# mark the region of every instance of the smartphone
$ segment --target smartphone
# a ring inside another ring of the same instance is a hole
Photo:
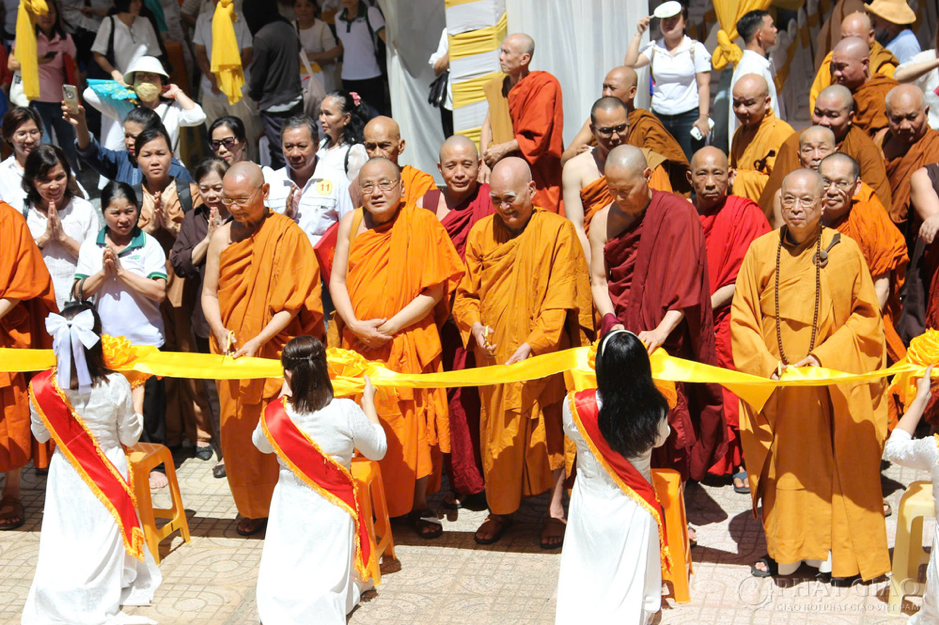
[[[44,58],[49,59],[54,59],[57,53],[56,51],[49,51],[51,52],[47,52],[44,56]]]
[[[64,84],[62,88],[63,90],[63,99],[67,105],[69,110],[69,113],[73,115],[78,115],[79,109],[78,110],[79,105],[78,92],[76,86],[72,85]]]

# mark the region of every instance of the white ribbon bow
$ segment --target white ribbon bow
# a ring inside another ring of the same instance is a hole
[[[85,355],[85,349],[89,349],[100,341],[100,337],[93,332],[94,324],[94,316],[91,310],[85,310],[68,321],[60,315],[51,312],[46,319],[45,324],[47,332],[53,337],[53,350],[56,356],[58,372],[57,378],[59,386],[64,389],[69,388],[71,382],[72,360],[74,356],[80,391],[87,391],[93,386]]]

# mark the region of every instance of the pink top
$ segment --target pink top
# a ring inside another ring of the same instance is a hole
[[[76,55],[76,48],[70,35],[66,34],[64,39],[56,33],[51,40],[40,30],[37,37],[37,54],[40,59],[49,52],[54,51],[58,53],[51,62],[39,65],[40,96],[37,101],[44,102],[57,103],[62,101],[62,87],[66,80],[64,60],[64,54],[69,54],[74,62]]]

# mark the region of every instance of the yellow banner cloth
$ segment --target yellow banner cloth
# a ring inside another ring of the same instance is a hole
[[[35,16],[47,14],[48,8],[45,0],[20,0],[15,29],[15,37],[16,47],[14,55],[21,67],[20,71],[23,82],[24,94],[29,101],[38,99],[40,95],[40,86],[38,68],[37,42],[35,28]]]
[[[234,104],[242,99],[242,89],[245,84],[241,59],[233,24],[238,18],[233,5],[233,0],[220,0],[216,6],[215,12],[212,20],[212,31],[213,43],[210,69],[216,77],[219,90],[227,96],[230,104]]]

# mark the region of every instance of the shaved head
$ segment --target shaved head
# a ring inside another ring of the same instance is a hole
[[[631,107],[635,95],[638,82],[638,76],[634,69],[624,66],[620,66],[610,70],[604,79],[602,87],[602,95],[615,97],[620,99],[629,107]]]
[[[768,84],[762,76],[757,74],[745,74],[735,83],[732,92],[732,109],[741,125],[747,127],[759,125],[771,107],[771,101]]]
[[[700,214],[707,213],[721,204],[726,197],[729,185],[729,166],[727,157],[723,151],[713,146],[706,146],[695,153],[691,160],[691,165],[688,177],[695,192],[695,205]]]
[[[886,113],[891,135],[903,147],[908,149],[924,137],[929,128],[928,121],[929,108],[926,103],[924,94],[919,86],[911,84],[901,84],[890,91],[886,97]]]
[[[822,198],[825,192],[824,185],[821,177],[816,172],[806,169],[798,169],[787,175],[782,183],[781,194],[781,212],[788,231],[787,239],[791,239],[795,244],[802,244],[816,234],[822,213]]]
[[[463,135],[455,134],[444,140],[439,151],[439,162],[442,163],[446,160],[446,154],[458,153],[463,154],[472,154],[473,158],[478,158],[478,151],[475,142]]]
[[[379,172],[389,177],[392,181],[401,179],[401,168],[393,161],[384,157],[372,157],[364,164],[360,170],[360,179],[365,179],[370,174],[374,172]]]
[[[613,149],[608,156],[605,166],[605,170],[608,174],[612,170],[625,173],[632,177],[642,177],[644,172],[648,169],[648,164],[645,156],[640,148],[630,145],[620,145]]]
[[[822,222],[826,225],[831,225],[850,212],[854,197],[860,184],[858,163],[848,155],[836,152],[823,159],[819,166],[818,171],[823,181],[824,192],[822,208]]]
[[[399,124],[390,117],[379,116],[369,120],[364,129],[364,146],[370,158],[383,157],[397,163],[398,158],[405,148],[405,141],[401,139]]]
[[[801,133],[799,142],[801,147],[804,144],[821,141],[828,142],[834,149],[835,143],[835,137],[833,132],[828,128],[816,125],[807,128]]]
[[[241,224],[250,229],[255,229],[259,227],[268,213],[265,203],[269,194],[269,185],[265,182],[261,168],[253,162],[242,161],[233,165],[226,173],[223,179],[223,198],[229,198],[234,201],[228,208],[233,218]]]
[[[377,116],[369,121],[364,128],[364,133],[366,137],[370,134],[381,134],[396,139],[400,139],[400,128],[397,122],[392,118],[385,116]]]
[[[590,113],[592,122],[596,123],[596,117],[598,112],[603,112],[608,113],[619,110],[626,112],[626,107],[622,100],[616,97],[611,96],[607,97],[602,97],[595,102],[592,107]]]
[[[840,41],[833,51],[830,67],[833,82],[845,86],[853,92],[863,85],[870,77],[870,48],[867,40],[859,37],[848,37]]]
[[[532,176],[530,167],[527,162],[518,157],[508,157],[501,160],[492,168],[490,179],[492,185],[496,179],[500,180],[511,181],[513,184],[517,182],[524,185],[532,181]]]
[[[865,12],[858,11],[845,17],[841,26],[841,39],[855,37],[863,39],[870,42],[872,34],[873,28],[870,18]]]
[[[839,84],[835,84],[827,87],[821,91],[816,101],[823,100],[828,104],[833,105],[842,110],[852,110],[854,106],[854,98],[849,88]]]
[[[834,133],[828,128],[816,125],[803,130],[799,138],[799,160],[802,167],[816,171],[822,159],[835,152],[837,144]]]
[[[262,170],[257,164],[247,161],[242,161],[233,165],[226,173],[225,178],[235,180],[245,180],[257,188],[264,184],[264,178]]]
[[[439,152],[438,168],[444,180],[451,200],[458,202],[471,193],[477,188],[479,169],[481,161],[475,143],[465,136],[456,134],[448,138],[442,145]],[[426,207],[432,209],[437,207]]]
[[[620,145],[612,150],[607,158],[604,172],[606,176],[608,190],[615,201],[615,206],[624,213],[635,215],[641,214],[647,207],[651,199],[651,191],[648,185],[651,175],[645,156],[641,149],[631,145]]]
[[[887,114],[889,115],[892,109],[900,106],[916,108],[920,110],[925,110],[926,105],[925,96],[922,90],[919,86],[911,84],[902,84],[890,90],[886,96],[885,101]]]
[[[493,167],[490,177],[490,197],[496,210],[496,216],[513,235],[518,235],[525,229],[531,217],[534,207],[535,186],[528,163],[517,157],[508,157],[501,160]]]
[[[368,213],[373,224],[381,224],[386,223],[394,219],[398,212],[404,192],[400,169],[396,163],[384,157],[372,157],[361,168],[358,177],[363,199],[363,207]]]
[[[860,61],[870,56],[870,47],[868,42],[863,38],[855,36],[843,38],[834,48],[833,53],[848,58]]]
[[[812,120],[814,124],[830,128],[838,141],[842,141],[850,129],[853,118],[854,99],[849,89],[845,86],[836,84],[823,89],[816,100],[814,108],[811,113]]]
[[[769,93],[769,88],[764,76],[757,74],[747,74],[738,79],[734,86],[733,92],[735,95],[739,92],[742,96],[757,97],[761,96],[766,97]]]
[[[503,41],[503,45],[510,45],[516,48],[516,50],[524,54],[533,55],[535,48],[535,42],[532,37],[524,33],[516,33],[507,36]]]
[[[527,71],[534,52],[535,42],[531,37],[523,33],[518,33],[507,36],[502,42],[499,57],[501,71],[517,80]]]
[[[591,109],[590,122],[590,129],[597,143],[598,155],[601,160],[605,160],[606,156],[611,150],[625,142],[629,129],[628,107],[619,97],[607,96],[601,98],[595,102]]]
[[[787,192],[791,192],[796,189],[805,188],[812,190],[817,194],[815,198],[820,198],[824,190],[822,178],[818,173],[809,169],[802,168],[790,172],[784,179],[782,185],[782,191],[784,199]]]
[[[702,165],[710,163],[716,164],[726,168],[728,167],[728,160],[726,154],[721,150],[713,146],[706,146],[697,151],[692,157],[691,166],[692,172],[696,167],[696,165]]]

